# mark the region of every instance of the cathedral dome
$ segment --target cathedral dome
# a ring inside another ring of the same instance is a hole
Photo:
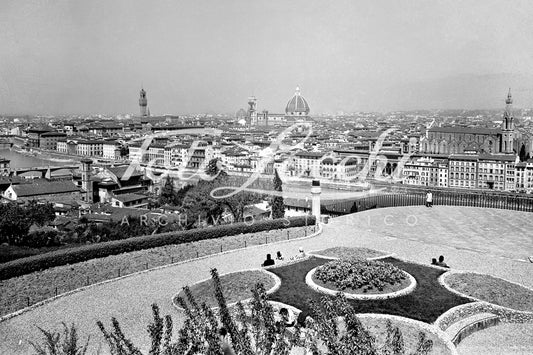
[[[241,107],[241,109],[237,111],[235,117],[238,119],[243,119],[247,117],[247,112],[243,109]]]
[[[285,111],[287,115],[293,115],[300,116],[307,115],[310,111],[309,106],[306,100],[301,96],[299,87],[297,87],[294,95],[287,104]]]

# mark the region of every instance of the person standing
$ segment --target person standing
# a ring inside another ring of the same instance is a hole
[[[432,197],[432,193],[431,191],[427,191],[426,198],[426,207],[432,207],[433,202],[432,199],[433,195]]]

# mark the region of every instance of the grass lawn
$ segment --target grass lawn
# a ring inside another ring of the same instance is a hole
[[[254,270],[252,271],[246,271],[230,274],[220,276],[221,285],[227,303],[231,303],[253,297],[252,296],[251,288],[252,290],[256,283],[262,283],[267,291],[275,285],[273,277],[261,271]],[[212,279],[197,284],[191,285],[190,289],[195,298],[196,302],[200,305],[204,302],[211,307],[218,307],[218,304],[214,294],[214,289]],[[187,299],[183,290],[182,289],[177,296]]]
[[[517,310],[533,312],[533,291],[526,288],[504,280],[487,275],[483,275],[472,273],[455,273],[445,277],[445,282],[452,288],[460,292],[484,301],[492,303]]]
[[[375,294],[385,294],[395,292],[404,289],[410,285],[410,281],[407,277],[399,283],[393,285],[386,283],[382,291],[380,291],[375,287],[371,288],[370,290],[366,290],[366,286],[361,288],[354,289],[352,288],[348,288],[344,290],[341,290],[337,288],[334,282],[323,282],[315,277],[314,274],[312,278],[317,285],[333,290],[337,291],[341,291],[345,293],[354,294],[370,295]],[[362,290],[365,289],[365,291]]]
[[[419,332],[425,332],[427,339],[433,340],[433,346],[431,354],[448,354],[449,351],[441,339],[434,334],[426,331],[412,324],[398,320],[391,320],[392,325],[398,327],[402,333],[403,338],[406,351],[408,353],[414,352],[418,343],[418,336]],[[359,317],[363,325],[376,339],[376,345],[381,348],[385,343],[387,335],[387,330],[386,326],[387,320],[383,318],[379,319],[366,317]]]
[[[379,251],[374,250],[366,248],[337,247],[332,247],[334,248],[330,248],[314,252],[312,253],[316,254],[329,257],[348,258],[355,257],[364,259],[382,256],[386,255]]]
[[[0,280],[0,316],[13,312],[27,306],[28,302],[33,304],[55,295],[56,289],[59,294],[90,284],[119,277],[139,271],[171,263],[195,258],[201,256],[219,253],[222,245],[224,251],[241,248],[245,246],[258,245],[287,239],[288,232],[291,239],[311,234],[315,226],[306,227],[297,227],[286,229],[265,231],[258,233],[243,234],[182,244],[170,245],[93,259],[75,264],[60,266],[5,280]]]
[[[513,354],[533,354],[533,337],[530,335],[533,334],[533,324],[516,324],[503,323],[477,332],[467,337],[458,344],[458,351],[462,354],[477,354],[490,355]]]
[[[458,305],[472,302],[468,299],[451,293],[438,283],[438,277],[445,271],[421,265],[405,262],[390,257],[380,260],[384,262],[389,262],[412,275],[417,280],[417,287],[413,292],[407,295],[387,300],[347,300],[360,313],[379,313],[397,315],[423,321],[429,323],[433,323],[437,317],[449,309]],[[312,269],[331,260],[311,256],[310,259],[290,265],[273,268],[269,270],[281,278],[282,284],[279,290],[268,296],[272,300],[289,304],[300,309],[310,311],[310,299],[317,302],[325,295],[310,290],[305,281],[305,275]]]

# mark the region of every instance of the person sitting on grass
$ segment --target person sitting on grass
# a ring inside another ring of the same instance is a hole
[[[275,261],[271,258],[271,254],[267,254],[266,259],[261,266],[263,266],[263,267],[275,265]]]
[[[440,258],[439,259],[436,265],[447,268],[449,268],[449,267],[444,261],[444,256],[442,255],[438,257]]]
[[[432,258],[431,265],[437,265],[437,259],[436,258]]]
[[[281,320],[287,329],[288,328],[295,326],[296,322],[293,313],[289,309],[285,308],[280,308],[279,313]]]
[[[310,312],[307,310],[305,309],[301,311],[297,318],[297,324],[298,324],[302,327],[300,328],[305,328],[306,326],[306,320],[309,316],[310,318]]]
[[[284,260],[284,259],[280,251],[277,251],[276,261],[277,260],[282,260],[280,261]]]

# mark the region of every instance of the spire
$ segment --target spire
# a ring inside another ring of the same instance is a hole
[[[511,92],[511,88],[509,88],[508,97],[507,95],[506,104],[508,104],[509,105],[513,103]]]
[[[298,85],[296,88],[296,90],[295,95],[298,96],[300,96],[300,89]]]

